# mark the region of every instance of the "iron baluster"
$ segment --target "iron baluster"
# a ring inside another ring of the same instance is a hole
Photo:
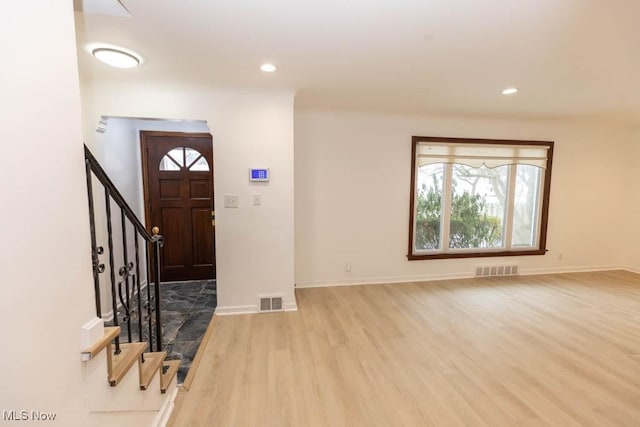
[[[92,254],[93,275],[95,296],[96,316],[101,317],[102,316],[99,277],[99,273],[98,268],[99,262],[97,250],[97,243],[95,225],[94,203],[93,198],[91,167],[88,158],[85,162],[88,199],[90,230]]]
[[[146,256],[147,262],[146,266],[147,274],[147,300],[145,304],[145,308],[147,312],[147,316],[149,339],[150,351],[153,351],[153,319],[152,312],[153,308],[151,292],[151,285],[152,287],[151,278],[151,269],[149,263],[149,245],[145,245],[146,249]]]
[[[114,266],[112,225],[111,216],[111,199],[109,187],[105,187],[105,199],[107,222],[108,245],[109,255],[111,290],[113,317],[113,326],[119,326],[118,321],[116,294],[116,283]],[[120,341],[119,337],[116,337],[115,342],[115,354],[120,354]]]
[[[153,262],[154,270],[155,287],[154,288],[155,310],[156,343],[157,351],[162,351],[162,331],[161,322],[160,299],[160,247],[164,245],[163,238],[159,233],[158,227],[153,227],[153,236],[154,258]]]
[[[131,344],[132,340],[131,327],[131,317],[130,296],[129,275],[130,267],[129,269],[128,253],[127,240],[126,225],[124,209],[121,208],[121,222],[122,234],[123,248],[124,272],[122,267],[120,271],[125,285],[126,297],[126,312],[127,332],[128,340]],[[122,305],[125,305],[121,298]]]
[[[137,309],[138,329],[138,333],[139,341],[142,342],[143,340],[142,325],[142,309],[141,294],[140,271],[139,246],[139,242],[138,233],[134,232],[135,259],[135,274],[134,281],[136,289],[137,297]]]
[[[119,269],[119,275],[123,278],[118,284],[118,297],[120,301],[121,305],[125,312],[125,316],[123,317],[122,321],[127,323],[127,334],[128,342],[132,342],[131,323],[132,314],[135,310],[131,307],[130,302],[131,296],[130,294],[131,290],[128,284],[130,273],[130,271],[133,267],[131,263],[130,265],[124,266]],[[123,283],[125,285],[125,289],[123,293],[122,287]]]

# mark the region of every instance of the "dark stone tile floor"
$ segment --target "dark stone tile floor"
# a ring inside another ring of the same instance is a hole
[[[178,374],[178,383],[183,382],[192,363],[201,341],[210,322],[217,303],[216,284],[214,279],[209,281],[197,281],[170,283],[163,283],[160,287],[162,320],[163,326],[163,348],[168,354],[168,359],[178,359],[182,361]]]

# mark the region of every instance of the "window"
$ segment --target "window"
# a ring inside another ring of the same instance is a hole
[[[424,137],[413,136],[412,163],[411,210],[409,229],[409,247],[408,258],[412,260],[442,258],[452,258],[519,255],[541,255],[545,253],[553,142],[530,141],[492,140]]]
[[[185,167],[191,171],[209,171],[209,166],[207,161],[201,154],[201,153],[194,149],[186,147],[179,147],[171,150],[160,160],[159,170],[164,171],[178,171]]]

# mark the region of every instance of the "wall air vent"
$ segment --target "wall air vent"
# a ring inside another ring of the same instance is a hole
[[[476,267],[475,272],[475,277],[483,277],[506,276],[511,276],[518,275],[519,273],[518,265],[512,264],[507,265],[481,266]]]
[[[261,312],[272,312],[283,311],[284,308],[283,303],[283,296],[259,296],[258,311]]]

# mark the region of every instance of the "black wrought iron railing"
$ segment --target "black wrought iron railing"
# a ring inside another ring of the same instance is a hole
[[[104,243],[98,244],[99,237],[96,228],[96,205],[94,189],[94,176],[104,189],[104,216],[100,216],[100,220],[106,223],[106,236],[100,236],[100,240],[106,239],[108,257],[108,278],[102,279],[103,285],[107,285],[110,302],[113,319],[108,322],[114,326],[121,326],[123,332],[115,341],[115,353],[120,353],[120,341],[123,339],[129,342],[148,342],[150,351],[162,351],[162,330],[160,302],[160,251],[164,243],[157,226],[149,233],[127,203],[112,181],[86,146],[84,147],[89,211],[96,312],[98,317],[103,317],[103,293],[101,289],[101,279],[107,268],[99,257],[105,254]],[[119,210],[120,234],[116,235],[114,231],[112,205]],[[133,238],[133,247],[129,244],[131,234]],[[113,242],[116,236],[120,248]]]

